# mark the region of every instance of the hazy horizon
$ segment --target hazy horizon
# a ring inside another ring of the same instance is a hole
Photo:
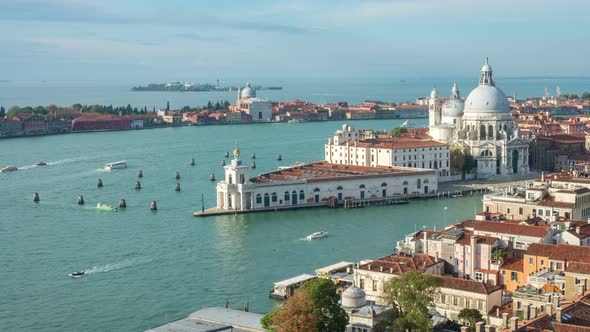
[[[562,3],[551,1],[496,1],[491,4],[465,0],[371,1],[364,2],[344,1],[321,3],[302,1],[273,2],[254,0],[246,2],[221,1],[199,2],[180,0],[146,2],[134,0],[124,2],[89,0],[0,0],[0,29],[7,32],[0,39],[2,45],[0,81],[115,81],[144,83],[174,81],[209,82],[220,79],[233,83],[249,80],[368,78],[447,78],[452,79],[476,77],[486,56],[499,77],[590,77],[586,56],[590,51],[586,36],[590,19],[590,1]]]

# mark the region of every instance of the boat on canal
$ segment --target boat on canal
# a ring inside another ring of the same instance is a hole
[[[119,161],[105,164],[104,168],[106,169],[104,170],[110,170],[126,168],[127,166],[127,161],[125,160],[121,160],[123,161]]]
[[[318,231],[320,232],[315,232],[310,234],[305,238],[308,240],[312,240],[319,239],[323,238],[327,236],[328,232],[324,231]]]
[[[105,204],[97,203],[96,210],[101,211],[107,211],[114,212],[118,211],[118,208],[116,207],[110,206]]]
[[[15,171],[18,169],[16,166],[7,166],[7,167],[0,169],[0,172],[3,173]]]

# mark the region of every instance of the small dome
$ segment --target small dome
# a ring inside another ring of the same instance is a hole
[[[482,71],[481,69],[482,73],[484,71],[492,71],[492,67],[487,63],[485,63],[482,67]]]
[[[438,97],[438,92],[436,88],[437,87],[434,87],[431,92],[431,98],[433,98],[433,99]]]
[[[365,298],[366,294],[364,290],[354,286],[351,286],[345,290],[342,294],[342,306],[346,308],[357,308],[362,306],[366,304]]]
[[[460,117],[463,115],[465,104],[463,100],[459,99],[448,99],[442,107],[442,116],[447,117]]]
[[[241,91],[241,98],[251,98],[256,97],[256,93],[255,89],[251,87],[250,83],[249,82],[245,85],[247,86]]]
[[[479,85],[478,87],[471,91],[465,102],[464,113],[506,113],[510,111],[508,100],[504,93],[498,88],[492,85]]]

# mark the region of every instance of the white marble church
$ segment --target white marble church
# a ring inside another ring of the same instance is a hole
[[[438,95],[436,88],[433,89],[429,101],[429,134],[435,140],[447,142],[452,145],[458,144],[464,148],[465,153],[472,155],[477,162],[477,178],[485,178],[497,175],[525,174],[529,172],[529,141],[522,138],[517,124],[513,122],[508,101],[504,93],[495,86],[492,69],[486,61],[482,68],[479,86],[472,90],[464,102],[461,98],[456,83],[454,84],[450,98],[443,101]]]

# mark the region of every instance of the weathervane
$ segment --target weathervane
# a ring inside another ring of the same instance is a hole
[[[235,144],[235,148],[233,152],[234,156],[235,161],[236,160],[239,160],[240,150],[239,150],[237,142]]]

